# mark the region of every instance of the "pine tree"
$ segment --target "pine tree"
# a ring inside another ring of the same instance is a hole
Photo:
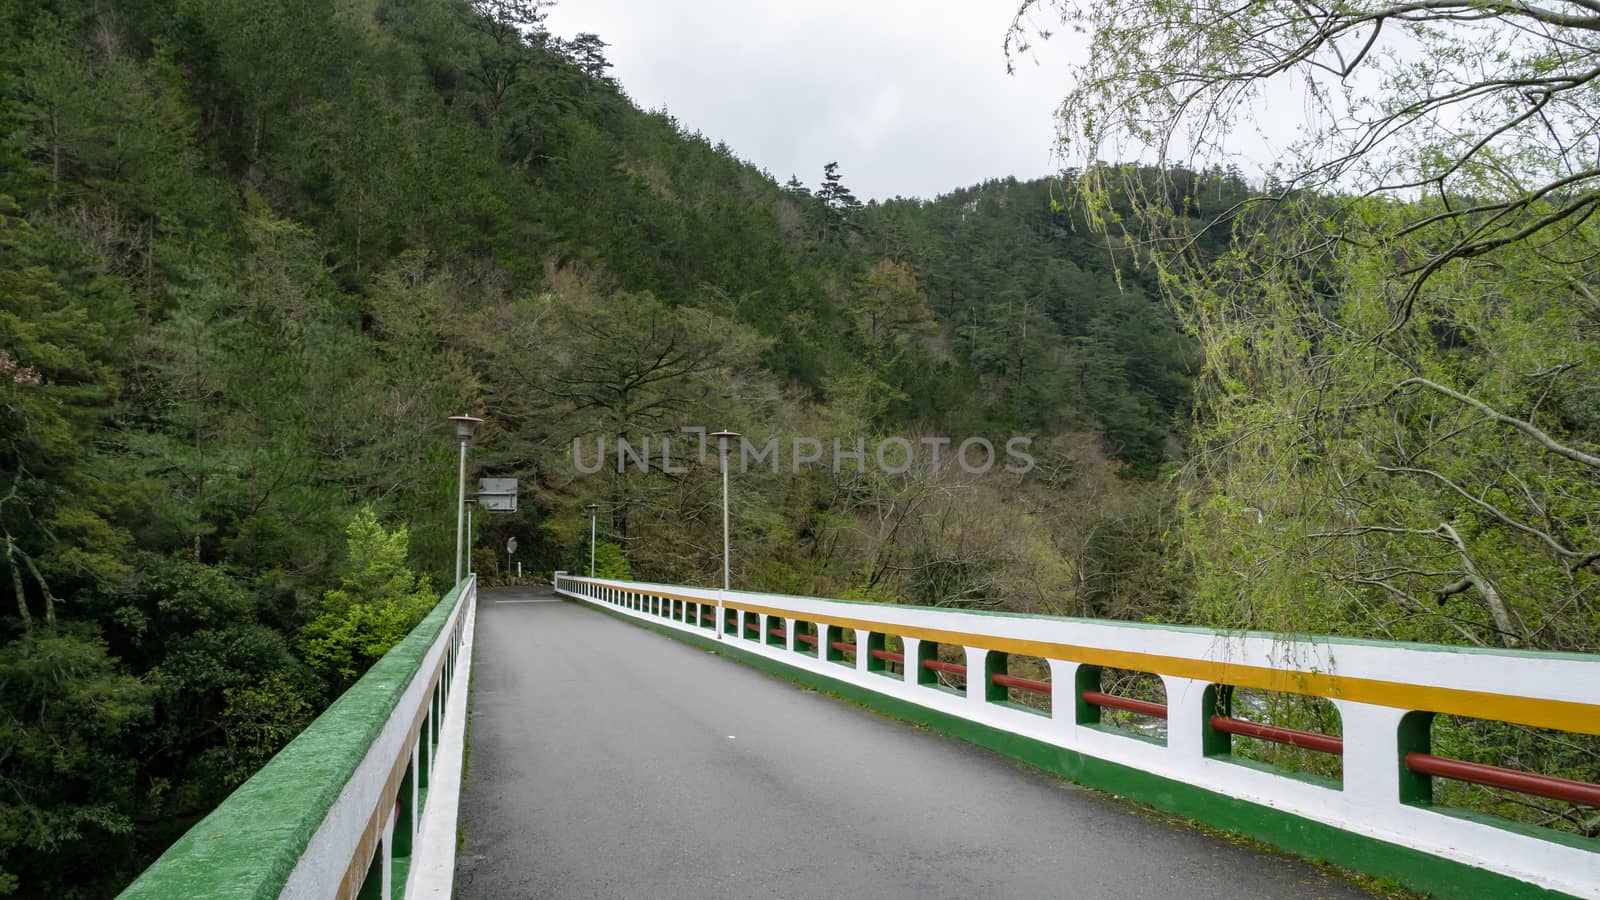
[[[564,44],[565,53],[590,78],[603,81],[609,81],[604,71],[613,66],[605,57],[604,50],[609,45],[594,33],[580,33]]]
[[[519,42],[524,32],[543,32],[543,24],[548,14],[546,10],[555,5],[554,0],[473,0],[473,6],[482,17],[477,26],[492,38],[497,45]]]
[[[824,241],[841,237],[850,226],[852,218],[862,209],[862,204],[843,183],[836,160],[825,164],[823,182],[815,195],[822,203],[819,237]]]

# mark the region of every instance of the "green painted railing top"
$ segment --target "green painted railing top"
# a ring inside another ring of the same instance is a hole
[[[465,580],[444,597],[407,637],[394,647],[283,750],[184,835],[120,895],[128,900],[173,900],[193,898],[277,898],[310,841],[390,717],[459,600]]]

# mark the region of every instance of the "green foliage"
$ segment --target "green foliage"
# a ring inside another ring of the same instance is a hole
[[[889,603],[905,602],[904,598],[899,597],[887,583],[880,581],[874,584],[870,580],[870,573],[862,572],[858,582],[841,593],[841,599],[857,601]]]
[[[274,671],[257,684],[228,688],[224,691],[225,703],[221,719],[227,745],[213,752],[223,757],[219,764],[221,778],[230,783],[244,782],[310,723],[316,711],[312,701],[292,676],[282,671]]]
[[[907,394],[891,418],[958,423],[972,430],[1098,431],[1108,454],[1129,464],[1124,475],[1147,479],[1159,472],[1188,412],[1194,352],[1146,271],[1133,268],[1130,254],[1112,254],[1093,238],[1077,204],[1063,205],[1059,185],[1046,180],[1025,182],[1005,178],[954,192],[931,201],[897,200],[869,207],[863,217],[887,256],[863,278],[860,295],[869,338],[878,330],[872,308],[896,297],[894,320],[918,321],[927,314],[941,322],[942,343],[905,349],[886,369],[893,384]],[[926,300],[926,314],[910,299],[912,291]],[[893,277],[903,286],[896,292],[883,287]],[[905,267],[914,267],[916,281],[906,284]],[[976,391],[960,387],[973,380],[983,387]]]
[[[82,445],[106,413],[120,384],[109,360],[113,353],[107,325],[118,325],[126,308],[116,286],[89,281],[69,290],[49,269],[50,254],[61,250],[19,217],[13,199],[0,193],[0,247],[11,263],[0,270],[0,538],[4,543],[0,564],[9,580],[6,586],[24,626],[31,626],[33,604],[41,604],[46,624],[54,624],[56,596],[66,587],[51,576],[76,582],[115,579],[126,572],[114,555],[126,536],[106,519],[115,498],[82,467]]]
[[[1382,283],[1392,262],[1384,254],[1348,254],[1317,273],[1342,285],[1335,296],[1318,296],[1287,272],[1263,273],[1242,255],[1214,268],[1215,280],[1191,292],[1208,359],[1202,439],[1187,537],[1200,577],[1197,601],[1207,620],[1239,625],[1491,645],[1594,651],[1600,626],[1578,599],[1596,588],[1600,574],[1581,560],[1596,549],[1600,480],[1592,468],[1553,452],[1532,435],[1489,414],[1540,422],[1540,432],[1556,445],[1586,446],[1596,433],[1583,420],[1539,413],[1593,392],[1598,347],[1590,337],[1594,312],[1544,288],[1561,270],[1543,258],[1509,258],[1491,266],[1449,266],[1435,275],[1405,322],[1389,326],[1381,343],[1366,337],[1391,315]],[[1593,246],[1592,228],[1574,232],[1572,247]]]
[[[477,547],[472,551],[473,571],[485,577],[492,575],[498,575],[505,572],[506,560],[505,555],[490,547]],[[515,562],[513,559],[509,574],[515,575]]]
[[[352,518],[347,529],[346,560],[340,574],[340,587],[326,592],[299,637],[303,657],[313,670],[339,685],[347,685],[410,632],[438,599],[426,577],[415,576],[407,566],[409,535],[405,525],[387,532],[370,508],[363,508]]]
[[[1195,429],[1177,532],[1194,587],[1191,616],[1210,625],[1519,648],[1600,652],[1600,620],[1591,601],[1600,583],[1600,431],[1592,414],[1600,356],[1595,282],[1600,178],[1590,143],[1567,137],[1594,131],[1593,22],[1535,7],[1495,6],[1465,18],[1445,9],[1418,10],[1401,30],[1381,28],[1395,10],[1361,2],[1320,7],[1270,0],[1238,8],[1155,0],[1110,5],[1061,0],[1027,0],[1019,11],[1011,46],[1025,47],[1034,12],[1051,8],[1088,42],[1062,110],[1062,142],[1077,159],[1082,215],[1137,250],[1202,351]],[[1101,161],[1109,146],[1186,147],[1201,160],[1225,158],[1228,127],[1298,88],[1318,110],[1273,166],[1258,198],[1243,195],[1225,171],[1107,165]],[[1522,729],[1456,722],[1434,728],[1458,755],[1555,774],[1594,768],[1597,741],[1581,734],[1534,740]],[[1576,810],[1446,788],[1480,809],[1593,835],[1593,816]],[[1340,37],[1370,27],[1353,55]]]
[[[623,553],[621,545],[610,541],[598,541],[595,546],[594,573],[597,578],[627,579],[631,577],[631,566]]]
[[[127,847],[137,823],[133,811],[145,794],[137,763],[128,751],[134,730],[149,725],[154,691],[150,684],[120,672],[115,659],[107,654],[105,644],[85,629],[29,633],[0,646],[0,747],[4,747],[7,795],[0,803],[0,856],[9,872],[0,868],[0,886],[23,884],[28,895],[71,897],[98,896],[115,889],[128,872],[104,865],[106,849]]]

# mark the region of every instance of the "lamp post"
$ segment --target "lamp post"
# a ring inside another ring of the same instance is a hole
[[[740,437],[739,433],[730,431],[720,431],[710,435],[718,440],[722,477],[723,583],[723,592],[730,590],[729,521],[729,481],[728,452],[732,441]],[[719,641],[725,629],[722,610],[723,598],[719,593],[718,602],[719,607],[717,620]]]
[[[465,466],[467,446],[482,420],[476,417],[462,415],[449,417],[449,421],[454,422],[459,444],[458,495],[455,558],[455,583],[460,584],[462,576],[462,559],[464,516],[466,506],[465,485]]]
[[[723,572],[724,578],[723,590],[730,590],[729,539],[729,507],[728,498],[729,492],[728,453],[732,440],[740,437],[739,433],[728,431],[722,431],[711,434],[718,440],[722,475]]]
[[[464,500],[466,507],[466,528],[465,551],[465,562],[468,576],[473,574],[473,563],[471,555],[471,551],[474,544],[473,510],[477,502],[476,498],[469,497]]]
[[[586,507],[591,515],[590,563],[589,574],[591,578],[595,577],[596,563],[595,565],[596,553],[596,527],[598,504],[591,502]]]

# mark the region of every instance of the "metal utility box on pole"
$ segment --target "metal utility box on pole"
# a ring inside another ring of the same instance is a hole
[[[477,500],[486,512],[517,512],[518,480],[513,478],[480,478]]]

